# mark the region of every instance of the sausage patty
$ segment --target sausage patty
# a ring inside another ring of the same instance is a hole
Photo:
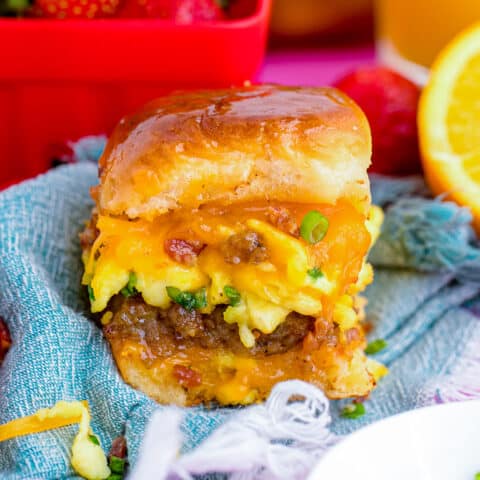
[[[172,344],[188,347],[196,345],[206,349],[223,348],[236,354],[245,355],[261,356],[282,353],[291,349],[300,344],[309,331],[314,331],[315,318],[293,312],[289,314],[284,322],[278,326],[276,330],[270,334],[264,334],[255,330],[256,342],[254,348],[248,349],[240,342],[237,324],[227,324],[222,317],[226,306],[219,306],[210,314],[202,314],[195,310],[187,310],[177,304],[173,304],[167,309],[162,309],[146,304],[140,295],[128,298],[118,296],[113,299],[110,306],[113,313],[112,321],[103,329],[107,338],[117,338],[127,339],[146,344],[153,354],[164,355],[170,355],[165,349]],[[164,341],[168,335],[170,341]]]

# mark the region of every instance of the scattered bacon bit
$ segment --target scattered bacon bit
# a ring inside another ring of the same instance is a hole
[[[0,365],[3,360],[7,352],[11,345],[11,337],[7,326],[2,318],[0,316]]]
[[[168,256],[177,262],[191,267],[195,262],[197,257],[206,245],[197,240],[186,240],[174,238],[175,239],[166,239],[164,242],[164,249]]]
[[[199,386],[202,382],[201,374],[188,367],[181,365],[175,365],[173,368],[173,374],[179,383],[184,386],[189,388]]]
[[[332,323],[321,317],[315,318],[315,325],[314,332],[308,332],[303,341],[303,347],[305,352],[311,352],[319,349],[321,345],[325,345],[329,347],[335,347],[338,343],[338,328]]]
[[[335,331],[335,327],[332,323],[321,317],[318,317],[315,322],[315,336],[322,341],[328,343],[326,344],[330,346],[334,346],[338,343],[338,339]]]
[[[126,440],[124,436],[118,436],[113,440],[109,453],[109,457],[114,456],[120,458],[126,458],[127,454],[127,445]]]
[[[268,221],[279,229],[295,237],[299,238],[299,227],[294,216],[293,217],[287,208],[275,206],[270,206],[267,212]]]
[[[354,327],[347,330],[346,329],[345,336],[345,337],[348,343],[358,341],[360,338],[360,334],[359,329]]]
[[[372,322],[368,321],[367,321],[363,323],[363,331],[367,334],[371,332],[373,330],[374,326]]]

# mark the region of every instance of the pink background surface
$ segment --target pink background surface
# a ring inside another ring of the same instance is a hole
[[[289,85],[312,86],[328,85],[344,74],[360,65],[373,64],[375,60],[373,46],[369,45],[355,46],[308,50],[274,51],[267,53],[263,67],[259,73],[258,80],[262,82],[276,83]]]

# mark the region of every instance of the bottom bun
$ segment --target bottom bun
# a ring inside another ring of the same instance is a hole
[[[112,304],[113,316],[104,329],[104,333],[110,344],[114,358],[125,381],[162,404],[190,405],[216,403],[224,405],[248,404],[260,401],[266,398],[276,383],[294,378],[306,381],[319,387],[331,398],[360,397],[367,395],[375,385],[375,378],[369,370],[369,363],[363,351],[365,341],[360,326],[347,334],[331,329],[326,329],[322,337],[319,333],[320,327],[314,320],[311,324],[303,319],[294,317],[283,327],[284,337],[277,332],[276,341],[262,344],[259,338],[259,348],[247,350],[234,336],[239,334],[235,326],[226,326],[225,321],[215,323],[215,319],[223,316],[211,314],[208,319],[198,316],[203,323],[199,325],[192,323],[192,315],[176,305],[165,310],[149,306],[139,296],[127,299],[117,298]],[[305,331],[305,336],[296,342],[292,340],[298,332],[298,325],[315,329],[315,335],[310,331]]]
[[[154,376],[152,370],[145,367],[144,363],[141,359],[130,354],[125,355],[121,346],[119,348],[112,344],[112,350],[117,353],[114,357],[121,375],[126,382],[136,389],[141,391],[153,399],[162,404],[172,404],[180,406],[187,406],[187,395],[183,387],[176,382],[172,382],[171,374],[164,372],[155,372]]]

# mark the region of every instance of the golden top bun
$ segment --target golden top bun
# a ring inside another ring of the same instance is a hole
[[[366,170],[370,164],[371,146],[370,130],[365,116],[358,106],[344,94],[333,88],[303,88],[264,85],[217,91],[180,93],[155,100],[133,115],[122,119],[112,135],[100,162],[100,185],[97,192],[100,211],[104,214],[151,218],[179,208],[195,208],[207,203],[256,202],[270,200],[303,203],[334,203],[341,198],[349,199],[360,211],[366,211],[370,201],[369,185]]]

